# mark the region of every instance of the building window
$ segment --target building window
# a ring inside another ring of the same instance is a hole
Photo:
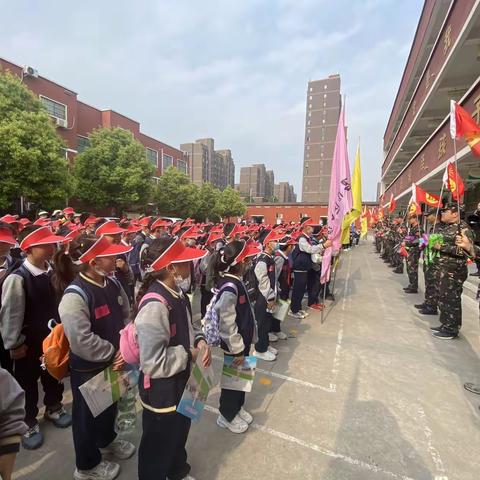
[[[310,87],[309,91],[310,89],[310,92],[313,92],[313,87]]]
[[[166,171],[169,167],[173,165],[173,157],[169,155],[164,154],[163,157],[163,163],[162,167],[163,171]]]
[[[312,104],[309,104],[309,109],[312,109]]]
[[[55,101],[43,96],[40,96],[40,99],[44,107],[49,115],[55,118],[66,120],[67,118],[67,106],[61,103]]]
[[[310,112],[308,112],[308,116],[311,117],[312,113]]]
[[[309,96],[309,100],[311,101],[313,97],[311,96]]]
[[[183,173],[187,174],[187,162],[183,160],[177,160],[177,169]]]
[[[327,94],[325,93],[324,92],[323,98],[326,99],[327,98]]]
[[[151,162],[155,167],[158,167],[158,152],[155,150],[151,149],[147,147],[146,150],[146,156],[147,160]]]
[[[327,85],[325,83],[324,88],[325,91],[327,89]]]
[[[80,153],[82,152],[90,146],[90,142],[88,138],[83,136],[78,135],[77,138],[77,152]]]
[[[323,124],[327,123],[326,122],[325,117],[322,121]]]
[[[307,125],[310,125],[311,123],[310,119],[309,121],[308,119]]]

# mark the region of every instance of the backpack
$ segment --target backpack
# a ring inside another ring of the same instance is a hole
[[[245,272],[244,277],[244,282],[249,298],[252,303],[256,301],[258,294],[258,280],[255,273],[255,269],[257,262],[257,257],[252,262],[252,263],[249,269]]]
[[[128,324],[120,332],[120,340],[119,347],[122,357],[126,363],[135,366],[139,366],[140,362],[139,346],[134,321],[133,321]],[[155,292],[144,294],[139,304],[139,308],[146,300],[154,299],[160,302],[170,309],[169,305],[165,298]]]
[[[69,365],[70,344],[65,334],[63,324],[55,322],[52,318],[47,325],[51,331],[47,337],[42,341],[42,368],[48,371],[51,376],[60,381],[68,375]],[[87,293],[77,285],[69,285],[65,291],[65,293],[74,291],[78,293],[89,306],[89,301]]]
[[[203,327],[205,339],[208,345],[213,346],[220,346],[221,342],[220,335],[220,325],[219,327],[220,320],[217,312],[214,308],[220,294],[226,287],[232,287],[238,296],[238,291],[236,285],[231,282],[227,282],[219,289],[213,289],[213,296],[207,308],[205,316],[203,320],[205,326]]]

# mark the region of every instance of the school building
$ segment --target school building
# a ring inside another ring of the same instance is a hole
[[[183,172],[189,174],[189,158],[187,153],[141,132],[140,123],[111,109],[102,110],[78,100],[78,94],[74,91],[42,76],[34,67],[17,65],[0,57],[0,71],[8,71],[20,77],[23,83],[38,96],[55,123],[59,134],[65,141],[67,145],[65,152],[66,158],[73,159],[76,154],[81,152],[89,146],[89,134],[95,129],[101,127],[119,127],[131,132],[135,138],[145,147],[146,158],[157,168],[154,178],[158,179],[167,168],[173,165]]]
[[[463,106],[480,124],[480,0],[426,0],[419,21],[405,68],[384,135],[384,156],[379,193],[385,193],[385,201],[389,200],[393,192],[399,209],[405,207],[411,196],[411,187],[414,182],[430,193],[438,195],[441,191],[442,179],[447,163],[455,159],[455,146],[459,171],[467,188],[465,200],[467,210],[474,210],[480,194],[480,163],[463,139],[457,140],[455,145],[450,135],[449,127],[450,99],[454,100]]]

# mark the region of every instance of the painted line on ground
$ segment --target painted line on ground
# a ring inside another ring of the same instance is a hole
[[[385,475],[395,479],[404,480],[414,480],[413,478],[403,475],[394,473],[367,462],[344,455],[338,453],[312,443],[304,441],[293,436],[253,422],[249,427],[280,439],[308,449],[327,457],[339,460],[352,466],[367,470],[373,473],[377,473]],[[219,410],[218,409],[209,405],[205,405],[205,411],[219,415]]]
[[[268,376],[291,382],[309,388],[321,390],[330,393],[334,393],[336,388],[327,387],[319,385],[309,382],[292,377],[274,372],[266,370],[260,368],[256,368],[256,372],[261,373]],[[216,355],[212,355],[212,359],[219,360],[223,362],[223,358]]]
[[[423,429],[425,437],[427,442],[428,450],[433,461],[437,471],[440,475],[435,476],[435,480],[448,480],[448,477],[444,474],[446,474],[445,468],[439,452],[433,445],[432,437],[433,435],[431,430],[427,423],[427,419],[425,411],[422,405],[419,404],[417,410],[418,414],[423,422]]]
[[[13,480],[18,479],[24,477],[28,475],[30,479],[35,477],[31,476],[37,470],[48,460],[58,452],[54,451],[51,451],[35,462],[31,464],[17,470],[13,474]]]

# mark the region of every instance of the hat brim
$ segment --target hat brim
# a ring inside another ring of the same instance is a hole
[[[47,245],[59,243],[63,243],[66,241],[65,237],[55,235],[51,235],[43,238],[41,241],[35,242],[32,244],[28,245],[27,249],[30,248],[45,245]]]
[[[95,258],[104,257],[109,257],[127,253],[131,251],[133,247],[129,245],[117,244],[109,244],[111,245],[98,255],[97,254]]]
[[[252,257],[250,256],[255,256],[261,253],[261,249],[257,246],[253,244],[246,244],[244,248],[236,258],[235,260],[235,264],[239,264],[240,263],[247,258]]]
[[[202,250],[194,248],[191,248],[187,247],[177,258],[170,262],[173,264],[178,263],[182,263],[196,260],[202,258],[208,253],[206,250]]]
[[[14,238],[12,237],[4,237],[0,235],[0,243],[3,243],[8,244],[13,246],[16,245],[16,242]]]
[[[122,234],[126,232],[127,232],[127,230],[120,227],[112,227],[114,228],[107,230],[109,231],[98,233],[102,236],[106,236],[105,235],[109,236]]]

